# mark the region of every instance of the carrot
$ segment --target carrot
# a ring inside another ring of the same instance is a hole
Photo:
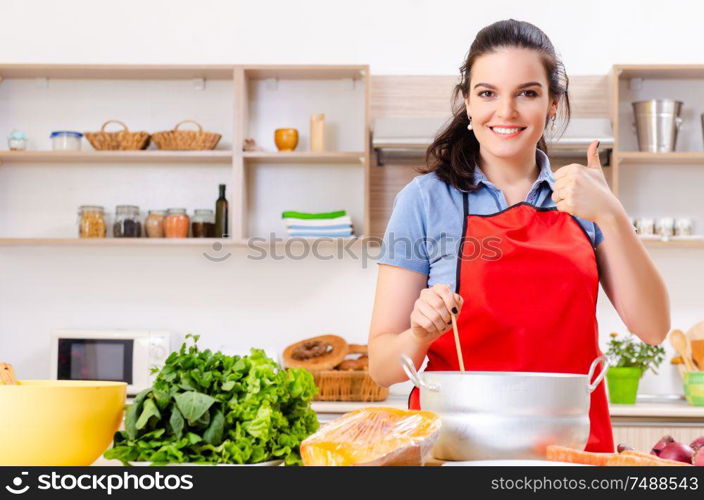
[[[628,456],[633,457],[640,458],[649,462],[649,463],[641,465],[666,466],[685,466],[692,465],[685,463],[681,462],[657,457],[657,456],[646,453],[633,450],[626,450],[619,455],[624,456]],[[628,465],[627,463],[622,465]],[[638,463],[633,465],[639,465]]]
[[[546,450],[546,456],[547,460],[574,463],[586,465],[590,465],[601,466],[606,465],[607,460],[614,454],[608,453],[599,453],[583,451],[556,445],[549,445]]]

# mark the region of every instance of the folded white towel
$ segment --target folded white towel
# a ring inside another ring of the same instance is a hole
[[[287,232],[291,235],[299,233],[314,234],[326,234],[324,235],[333,234],[342,234],[340,235],[348,234],[352,234],[353,231],[351,227],[348,227],[343,229],[319,229],[313,228],[297,229],[293,229],[289,228]]]
[[[287,218],[283,219],[285,225],[288,226],[293,225],[297,225],[309,227],[318,226],[325,226],[340,225],[344,224],[351,225],[352,223],[350,216],[344,216],[330,219],[309,219]]]

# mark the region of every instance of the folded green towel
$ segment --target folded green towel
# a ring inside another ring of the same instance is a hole
[[[310,219],[329,219],[346,216],[348,214],[344,209],[339,211],[330,212],[324,213],[310,213],[294,211],[283,211],[282,218]]]

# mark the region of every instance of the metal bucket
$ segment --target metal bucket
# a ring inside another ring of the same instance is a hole
[[[421,409],[435,412],[440,416],[442,424],[440,435],[433,450],[433,456],[439,460],[544,459],[544,450],[547,445],[554,444],[583,449],[587,442],[590,428],[589,416],[590,396],[604,377],[609,362],[605,356],[594,359],[587,375],[579,374],[517,372],[461,372],[431,371],[418,374],[410,358],[402,355],[401,360],[404,371],[420,392]],[[594,381],[590,382],[600,362],[604,367]]]
[[[683,120],[680,115],[683,103],[672,99],[660,99],[632,102],[635,118],[635,127],[640,152],[674,152],[676,145],[678,133]]]

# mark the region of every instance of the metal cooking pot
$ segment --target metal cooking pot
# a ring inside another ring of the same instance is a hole
[[[430,371],[419,374],[410,358],[402,354],[401,364],[412,383],[420,390],[420,408],[438,413],[442,423],[440,435],[433,450],[433,457],[442,460],[514,459],[544,459],[544,446],[555,444],[581,449],[587,444],[590,427],[589,416],[590,396],[605,376],[608,360],[604,355],[592,361],[588,374],[513,372],[468,372]],[[604,363],[601,372],[591,381],[600,363]]]

